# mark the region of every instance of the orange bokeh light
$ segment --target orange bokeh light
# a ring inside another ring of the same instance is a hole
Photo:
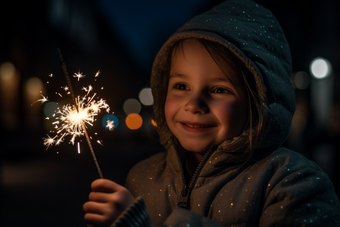
[[[157,127],[157,124],[152,118],[151,123],[152,125],[156,127]]]
[[[138,129],[142,126],[143,122],[143,120],[141,116],[139,114],[135,113],[132,113],[128,114],[125,120],[125,122],[128,128],[132,130],[134,130]]]

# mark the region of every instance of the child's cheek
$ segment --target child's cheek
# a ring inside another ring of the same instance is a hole
[[[236,136],[240,134],[243,128],[244,124],[244,114],[243,110],[239,105],[232,103],[228,103],[224,105],[220,105],[219,113],[219,117],[222,124],[227,131],[229,136]]]
[[[177,100],[176,97],[169,95],[171,96],[167,96],[165,104],[165,117],[167,122],[169,121],[167,120],[173,119],[173,118],[175,114],[175,109],[176,111],[178,101],[175,100]]]

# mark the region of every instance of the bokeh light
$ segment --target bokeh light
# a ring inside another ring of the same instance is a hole
[[[139,99],[142,104],[146,106],[147,106],[153,105],[154,100],[152,94],[151,88],[144,88],[140,91],[139,95]]]
[[[12,63],[8,62],[4,63],[0,66],[0,76],[1,80],[5,81],[9,81],[9,80],[13,79],[13,78],[15,75],[16,71],[15,67]]]
[[[43,85],[42,80],[36,77],[33,77],[28,80],[27,79],[26,86],[26,90],[29,95],[35,97],[39,97],[39,92],[43,90]]]
[[[19,118],[18,114],[19,108],[19,100],[20,78],[19,73],[16,68],[11,62],[6,62],[0,65],[0,101],[2,109],[2,119],[0,119],[5,127],[7,129],[11,130],[15,130],[19,124]]]
[[[57,103],[52,101],[48,101],[50,102],[46,102],[44,105],[43,112],[45,117],[52,117],[52,116],[55,112],[55,111],[58,107]]]
[[[307,88],[308,87],[310,83],[310,79],[308,74],[307,73],[303,71],[300,71],[296,73],[294,77],[294,81],[295,87],[302,90]]]
[[[321,79],[327,77],[330,73],[331,75],[332,68],[331,63],[326,59],[319,57],[314,59],[313,59],[310,65],[310,70],[312,75],[317,79]]]
[[[131,113],[135,113],[139,114],[141,110],[141,105],[139,101],[135,99],[131,98],[132,99],[128,99],[124,102],[123,107],[124,112],[127,114],[127,115]]]
[[[126,117],[125,122],[126,124],[129,129],[134,130],[138,129],[142,126],[143,122],[143,120],[141,116],[139,114],[135,113],[131,113]]]
[[[106,114],[102,119],[102,124],[105,129],[109,130],[109,127],[107,127],[107,121],[110,120],[108,121],[112,121],[114,122],[113,125],[113,129],[116,129],[118,127],[119,123],[119,121],[116,115],[112,114]]]
[[[157,123],[152,119],[151,120],[151,124],[156,127],[157,127]]]

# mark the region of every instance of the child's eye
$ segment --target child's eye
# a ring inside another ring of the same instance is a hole
[[[175,88],[179,90],[189,90],[188,86],[184,84],[175,84],[174,88]]]
[[[233,92],[229,90],[229,89],[221,87],[216,87],[212,89],[212,93],[221,93],[219,94],[224,93],[231,93]]]

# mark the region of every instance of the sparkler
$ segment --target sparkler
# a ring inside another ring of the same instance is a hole
[[[93,92],[93,87],[90,85],[82,88],[86,94],[81,97],[79,96],[75,97],[67,70],[59,49],[59,54],[63,70],[68,86],[61,87],[69,96],[70,94],[75,104],[67,104],[60,108],[58,107],[53,116],[56,119],[53,123],[56,133],[55,137],[48,136],[42,140],[44,140],[43,144],[47,147],[46,150],[53,145],[58,145],[66,139],[64,138],[71,135],[70,143],[74,145],[76,137],[85,136],[92,155],[100,177],[103,178],[101,170],[96,157],[88,134],[86,129],[88,125],[93,126],[96,116],[100,113],[101,109],[105,109],[109,114],[110,108],[105,100],[101,99],[97,101],[94,100],[97,94]],[[32,103],[32,105],[37,102],[43,103],[48,101],[48,97],[41,95],[43,97]],[[113,130],[114,122],[108,120],[107,123],[108,130]],[[78,80],[85,77],[80,71],[72,76],[78,78]],[[80,153],[80,144],[77,142],[78,153]],[[95,78],[99,76],[100,70],[95,74]],[[61,93],[56,92],[56,94],[62,97]],[[101,141],[97,140],[100,145],[102,145]],[[52,77],[54,75],[51,74],[48,76]]]

